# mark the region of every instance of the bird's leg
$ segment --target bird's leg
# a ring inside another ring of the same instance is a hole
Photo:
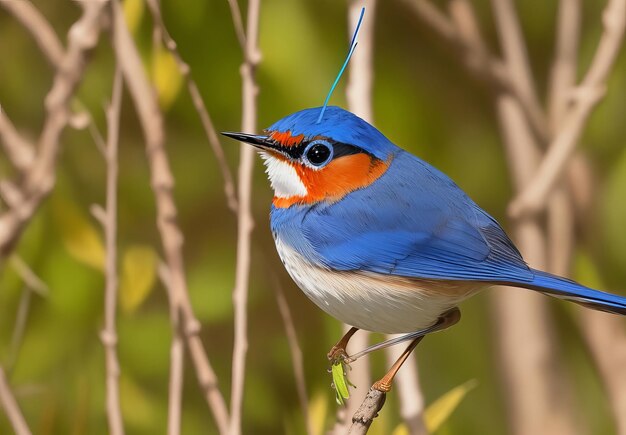
[[[327,356],[329,360],[332,364],[345,360],[348,356],[346,350],[347,345],[352,336],[359,330],[355,327],[351,327],[348,331],[331,349],[328,353]]]
[[[390,391],[393,380],[397,372],[420,341],[424,338],[425,334],[424,334],[414,339],[396,361],[387,373],[379,380],[373,384],[372,388],[381,391],[385,393]],[[455,307],[442,315],[430,330],[430,332],[439,331],[454,325],[460,320],[460,310]]]

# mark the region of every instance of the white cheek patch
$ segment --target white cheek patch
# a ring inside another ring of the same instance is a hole
[[[276,197],[285,198],[289,198],[295,196],[307,196],[308,192],[293,166],[286,162],[274,157],[266,152],[261,152],[260,154],[264,162],[268,176]]]

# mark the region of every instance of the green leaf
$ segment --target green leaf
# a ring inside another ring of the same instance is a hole
[[[133,312],[143,303],[150,293],[153,288],[156,277],[158,258],[155,252],[150,246],[140,245],[134,245],[125,250],[123,257],[122,266],[121,282],[119,291],[120,299],[120,305],[123,311],[128,312]]]
[[[54,214],[57,227],[64,246],[72,258],[82,263],[98,270],[103,271],[104,267],[105,249],[100,234],[88,219],[84,213],[71,201],[59,198],[54,201],[53,208]]]
[[[424,413],[424,422],[428,432],[432,433],[438,430],[442,425],[446,421],[461,402],[468,392],[477,386],[477,380],[469,380],[463,384],[459,385],[443,395],[430,405],[427,408]]]
[[[342,360],[333,364],[331,369],[333,384],[335,390],[336,396],[336,400],[339,405],[344,405],[346,400],[350,397],[349,390],[348,386],[355,386],[347,379],[347,371],[351,367]]]

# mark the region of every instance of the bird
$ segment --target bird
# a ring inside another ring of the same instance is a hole
[[[274,195],[270,212],[270,227],[280,259],[294,282],[320,309],[353,328],[330,350],[329,358],[345,357],[345,345],[357,329],[383,333],[433,332],[454,325],[460,318],[459,303],[482,290],[495,285],[520,287],[611,313],[626,315],[626,297],[589,288],[569,279],[531,268],[498,222],[478,205],[448,176],[428,163],[396,145],[372,125],[354,114],[337,106],[325,106],[301,110],[280,119],[259,135],[235,132],[222,132],[226,136],[256,147],[262,157]],[[374,387],[388,392],[395,373],[424,334],[418,333],[401,358]]]

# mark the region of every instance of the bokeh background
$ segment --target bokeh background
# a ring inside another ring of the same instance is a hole
[[[29,225],[16,251],[49,288],[45,295],[28,292],[17,271],[19,260],[9,259],[0,268],[0,359],[31,429],[38,434],[106,434],[104,395],[104,352],[98,336],[103,324],[103,240],[101,228],[89,212],[90,205],[104,202],[105,163],[87,129],[69,129],[64,134],[56,188]],[[374,52],[375,78],[373,98],[375,125],[393,141],[443,170],[507,228],[506,206],[513,194],[493,105],[488,91],[462,68],[457,55],[398,1],[380,1],[377,8]],[[124,0],[128,21],[157,90],[166,118],[166,144],[176,182],[175,193],[185,240],[184,253],[191,300],[202,326],[202,337],[228,402],[233,338],[233,290],[237,236],[236,217],[227,206],[221,177],[197,115],[173,62],[164,50],[153,47],[151,17],[140,0]],[[272,195],[259,158],[254,171],[252,267],[249,294],[249,344],[244,407],[244,434],[305,432],[284,327],[276,304],[275,279],[281,283],[291,310],[302,351],[311,415],[318,430],[330,427],[336,408],[325,353],[341,334],[340,324],[317,309],[290,280],[278,259],[268,227],[268,211]],[[128,434],[162,433],[166,425],[169,359],[171,332],[167,295],[155,272],[161,245],[155,224],[155,207],[142,134],[130,99],[124,94],[120,142],[119,243],[122,279],[118,321],[122,406]],[[261,3],[258,126],[263,127],[296,110],[321,104],[345,54],[348,35],[347,3],[328,0],[265,0]],[[593,171],[595,191],[579,233],[572,272],[578,280],[619,292],[626,291],[626,122],[626,57],[621,55],[608,83],[608,94],[591,117],[580,146]],[[488,291],[462,304],[463,320],[458,326],[423,341],[418,350],[421,385],[427,404],[469,379],[477,382],[437,433],[500,434],[507,431],[503,393],[498,381]],[[161,0],[163,16],[182,56],[189,64],[217,129],[238,131],[241,117],[241,54],[226,1]],[[44,120],[43,102],[54,73],[24,29],[0,7],[0,104],[24,136],[35,140]],[[562,367],[572,381],[574,401],[584,433],[607,434],[615,432],[606,396],[575,322],[573,306],[554,300],[549,307],[555,314]],[[554,43],[557,1],[517,2],[518,10],[539,90],[545,90]],[[76,111],[87,106],[101,132],[106,130],[102,106],[110,99],[114,61],[108,36],[104,36],[95,50],[74,104]],[[215,427],[187,360],[183,413],[183,434],[215,433]],[[586,69],[602,31],[600,16],[605,2],[583,2],[580,72]],[[80,15],[80,7],[69,1],[33,1],[65,41],[68,28]],[[400,422],[397,396],[392,392],[371,433],[391,433]],[[494,51],[499,50],[488,1],[473,2],[486,39]],[[235,172],[240,151],[236,142],[222,140],[228,163]],[[371,356],[374,377],[387,371],[383,354]],[[332,104],[346,107],[344,79],[332,98]],[[27,305],[25,324],[15,336],[17,313]],[[0,155],[0,178],[12,177],[12,169]],[[0,434],[12,431],[4,415],[0,412]]]

